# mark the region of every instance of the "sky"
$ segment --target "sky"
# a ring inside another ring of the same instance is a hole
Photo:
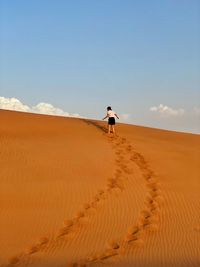
[[[21,105],[21,109],[28,111],[64,115],[70,114],[89,118],[102,119],[105,115],[107,106],[110,105],[119,114],[121,122],[179,131],[200,133],[200,0],[194,0],[105,0],[98,1],[90,0],[36,0],[32,1],[18,0],[12,1],[0,0],[0,108],[6,108],[15,109]]]

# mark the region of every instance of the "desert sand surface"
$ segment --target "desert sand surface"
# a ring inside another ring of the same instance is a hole
[[[0,267],[20,266],[41,267],[94,266],[141,267],[153,266],[157,267],[181,267],[200,266],[200,135],[181,133],[125,124],[116,124],[117,135],[108,137],[106,131],[107,123],[102,121],[41,115],[10,111],[0,110]]]

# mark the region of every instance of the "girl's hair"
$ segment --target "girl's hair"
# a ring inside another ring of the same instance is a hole
[[[107,111],[112,110],[112,109],[109,105],[107,108]]]

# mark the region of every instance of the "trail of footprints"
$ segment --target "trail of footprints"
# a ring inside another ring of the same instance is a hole
[[[120,240],[116,240],[108,242],[106,247],[104,251],[100,252],[99,254],[91,255],[81,261],[72,263],[66,266],[71,267],[83,267],[90,266],[95,263],[102,263],[106,260],[119,255],[123,254],[129,246],[137,247],[142,245],[144,241],[144,237],[147,232],[152,232],[158,230],[160,208],[164,200],[162,196],[160,188],[160,184],[156,178],[154,173],[149,167],[143,156],[139,153],[135,151],[133,147],[129,144],[125,138],[118,137],[113,140],[113,142],[117,148],[116,153],[119,157],[116,161],[121,168],[123,172],[131,174],[131,170],[127,166],[123,159],[123,152],[126,151],[126,153],[130,154],[130,160],[137,164],[141,171],[146,182],[147,189],[148,193],[145,202],[145,207],[140,213],[138,220],[135,224],[131,225],[125,234]],[[95,123],[91,123],[99,128],[99,125],[95,125]]]
[[[101,262],[118,255],[121,255],[128,246],[137,246],[142,244],[144,234],[148,231],[154,231],[158,229],[160,206],[162,204],[163,200],[160,189],[160,185],[155,177],[154,173],[149,167],[142,155],[134,150],[125,138],[117,137],[108,139],[115,150],[116,157],[115,161],[117,167],[113,176],[107,180],[107,185],[105,189],[100,189],[90,203],[85,203],[80,211],[76,214],[74,218],[70,220],[68,219],[64,220],[63,224],[64,226],[59,229],[55,235],[51,237],[45,236],[40,238],[36,243],[17,255],[10,258],[7,264],[1,267],[23,266],[27,266],[30,261],[31,256],[40,251],[48,252],[55,249],[60,246],[64,246],[67,241],[69,236],[76,232],[84,223],[84,219],[91,215],[93,211],[97,209],[100,202],[101,202],[108,198],[109,194],[116,191],[119,192],[125,190],[126,175],[132,175],[132,170],[129,166],[132,162],[138,165],[144,176],[148,190],[148,194],[145,203],[145,209],[141,211],[140,217],[137,223],[130,226],[125,235],[121,240],[108,242],[107,248],[101,253],[97,255],[91,255],[79,262],[78,261],[65,266],[80,267],[88,266],[94,263]],[[94,122],[88,121],[84,121],[88,124],[93,125],[106,133],[106,128],[101,126]],[[129,159],[127,160],[123,155],[129,154]]]

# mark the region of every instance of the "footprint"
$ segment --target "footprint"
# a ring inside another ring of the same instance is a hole
[[[49,238],[45,237],[41,237],[38,242],[38,246],[41,248],[45,246],[45,245],[49,243]]]
[[[104,253],[100,254],[102,255],[99,255],[98,259],[101,260],[105,260],[111,257],[118,255],[118,252],[114,249],[109,249],[111,250],[108,250]]]
[[[86,214],[82,211],[81,211],[77,212],[77,214],[75,215],[75,219],[79,220],[79,219],[84,217],[85,215]]]
[[[152,200],[154,201],[150,203],[147,203],[147,205],[150,209],[151,210],[155,209],[159,209],[159,205],[156,201]]]
[[[129,144],[126,148],[126,151],[131,152],[132,148],[131,144],[130,146]]]
[[[134,226],[136,225],[132,226],[128,229],[128,234],[133,235],[139,232],[140,231],[140,227],[138,226]]]
[[[127,167],[126,167],[123,169],[126,174],[132,174],[133,172],[133,170]]]
[[[67,220],[69,219],[65,220],[64,221],[64,225],[67,227],[72,227],[74,223],[72,220]]]
[[[152,190],[150,190],[149,193],[154,199],[160,195],[160,193],[156,191]]]
[[[68,264],[67,267],[79,267],[78,263],[70,263],[72,264]]]
[[[128,243],[138,240],[138,239],[137,235],[131,234],[127,234],[124,240],[124,241]]]
[[[148,187],[152,189],[159,189],[160,185],[158,182],[152,179],[151,180],[147,182],[147,187]]]
[[[93,262],[97,261],[98,259],[98,255],[92,255],[88,257],[87,256],[86,261],[90,263]]]
[[[141,220],[145,220],[151,217],[152,216],[152,212],[151,211],[146,209],[146,210],[141,211],[140,216]]]
[[[19,263],[20,259],[20,257],[18,256],[14,256],[9,259],[9,264],[14,265],[18,263]]]
[[[104,190],[100,190],[102,189],[98,190],[98,194],[101,195],[103,195],[105,193]]]
[[[68,234],[69,232],[69,231],[68,227],[65,227],[61,228],[58,232],[58,233],[56,237],[59,238],[63,236]]]
[[[108,248],[110,249],[114,249],[115,250],[120,248],[120,246],[118,242],[114,241],[110,241],[108,244]]]
[[[164,200],[164,198],[160,195],[157,195],[157,197],[156,195],[154,199],[159,205],[163,204]]]
[[[40,250],[40,246],[38,245],[34,245],[32,246],[27,249],[27,253],[25,254],[31,255],[29,254],[33,254],[39,251]]]

